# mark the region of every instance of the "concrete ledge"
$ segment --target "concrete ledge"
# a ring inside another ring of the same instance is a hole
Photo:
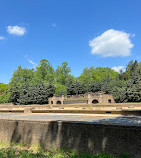
[[[119,110],[90,110],[92,109],[88,110],[87,111],[84,107],[84,109],[79,110],[75,109],[77,110],[67,110],[63,109],[57,110],[52,109],[50,110],[44,110],[46,109],[40,110],[34,109],[33,108],[32,113],[73,113],[78,114],[76,113],[85,114],[113,114],[126,115],[130,115],[141,116],[141,110],[125,110],[119,109],[121,110],[117,109]]]
[[[32,113],[32,109],[34,109],[29,107],[24,109],[24,114],[28,114]]]
[[[135,107],[133,108],[137,107],[141,107],[141,103],[113,103],[115,104],[109,103],[111,104],[95,104],[91,105],[87,104],[63,104],[64,107],[90,107],[88,106],[93,107],[125,107],[130,108],[130,106]],[[0,104],[0,108],[4,108],[15,107],[19,108],[34,107],[34,108],[38,107],[36,108],[41,107],[50,107],[50,106],[54,107],[58,107],[61,105],[46,104],[42,105],[38,104],[26,105],[21,105],[5,104]]]
[[[122,115],[129,116],[133,115],[137,116],[141,116],[141,110],[129,109],[128,110],[124,109],[107,110],[99,110],[101,109],[95,110],[91,108],[88,110],[85,108],[80,109],[79,111],[78,109],[70,110],[72,109],[68,110],[64,109],[63,105],[62,107],[61,105],[60,108],[56,110],[52,108],[51,107],[47,109],[39,108],[37,109],[29,107],[24,109],[0,109],[0,112],[3,113],[23,113],[27,114],[32,113],[66,113],[83,114],[105,114]]]
[[[0,120],[0,141],[5,142],[11,142],[22,143],[26,144],[30,146],[34,144],[40,144],[44,149],[48,149],[52,146],[56,148],[69,148],[75,149],[80,152],[85,152],[94,153],[94,154],[103,152],[109,154],[115,155],[119,155],[125,153],[129,154],[133,157],[140,157],[141,153],[141,126],[131,126],[111,125],[101,124],[87,123],[69,122],[53,121],[49,122],[37,121],[28,121]]]

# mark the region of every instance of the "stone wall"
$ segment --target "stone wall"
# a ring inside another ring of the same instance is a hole
[[[58,97],[54,96],[51,98],[49,98],[49,104],[55,104],[53,105],[60,104],[71,104],[86,103],[90,105],[100,103],[100,104],[107,103],[113,103],[115,102],[112,96],[112,95],[107,94],[103,94],[87,93],[89,94],[73,95],[62,96]]]
[[[29,146],[33,144],[39,144],[45,149],[49,149],[50,147],[75,149],[80,152],[94,153],[94,154],[103,152],[108,154],[119,155],[125,153],[127,153],[133,157],[139,158],[141,154],[141,126],[129,126],[113,125],[99,124],[89,123],[67,122],[58,122],[30,121],[0,120],[0,141],[6,142],[10,142],[23,143]]]
[[[99,104],[106,103],[114,103],[115,102],[112,95],[108,94],[101,94],[89,93],[88,96],[88,104],[90,104],[90,105],[94,104],[93,101],[97,101],[97,103],[101,103]]]
[[[88,94],[86,92],[85,94],[73,95],[68,95],[63,98],[66,100],[87,100],[88,98]]]
[[[64,99],[63,104],[80,104],[81,103],[88,104],[88,101],[86,100],[65,100]]]
[[[48,99],[50,105],[51,104],[55,104],[53,105],[59,104],[63,104],[64,98],[64,96],[61,96],[59,97],[54,96]]]

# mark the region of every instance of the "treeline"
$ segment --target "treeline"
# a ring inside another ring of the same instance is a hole
[[[0,103],[11,102],[18,104],[43,104],[48,103],[48,98],[55,94],[56,96],[67,95],[83,94],[87,92],[97,92],[102,91],[107,94],[113,94],[116,102],[141,102],[141,62],[136,61],[130,61],[127,66],[125,72],[121,71],[118,73],[110,68],[106,68],[100,67],[96,68],[92,67],[88,68],[84,68],[82,74],[78,77],[74,77],[71,73],[71,69],[66,62],[63,62],[61,66],[58,66],[56,70],[52,67],[48,60],[42,59],[36,69],[31,69],[23,68],[20,66],[15,70],[11,79],[8,85],[4,84],[0,84],[0,92],[2,92],[2,95],[0,95]]]

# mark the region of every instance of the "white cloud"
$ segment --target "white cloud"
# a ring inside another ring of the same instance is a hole
[[[33,66],[29,68],[36,68],[37,64],[38,63],[36,63],[32,60],[31,60],[27,54],[23,57]]]
[[[9,26],[7,27],[7,31],[9,34],[18,35],[16,36],[21,36],[25,34],[26,32],[26,28],[25,27],[13,26]]]
[[[4,40],[5,38],[6,37],[0,36],[0,40]]]
[[[30,59],[28,59],[29,63],[33,65],[35,65],[37,64]]]
[[[56,26],[56,23],[52,23],[52,25],[55,29]]]
[[[117,72],[120,72],[120,70],[125,71],[124,66],[117,66],[119,67],[115,66],[113,68],[111,68]]]
[[[33,68],[36,68],[37,64],[38,63],[33,62],[31,59],[27,59],[30,64],[32,64]]]
[[[104,33],[90,41],[89,40],[89,45],[92,49],[91,53],[94,54],[100,55],[104,57],[111,57],[120,56],[124,57],[132,55],[131,54],[131,49],[132,49],[134,45],[131,43],[130,38],[132,35],[129,34],[122,31],[118,31],[113,29],[111,29],[104,32]],[[133,36],[135,36],[134,34]]]

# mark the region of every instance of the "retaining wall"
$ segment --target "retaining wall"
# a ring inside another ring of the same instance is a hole
[[[65,100],[64,99],[63,104],[78,104],[82,103],[86,104],[89,102],[86,100]],[[87,105],[87,106],[88,106],[89,105]]]
[[[27,144],[29,146],[33,144],[40,144],[45,150],[51,147],[60,148],[68,148],[75,149],[80,152],[99,153],[103,152],[108,154],[119,155],[123,153],[127,153],[134,157],[141,157],[141,126],[125,126],[115,125],[97,124],[91,123],[69,122],[56,122],[32,121],[0,120],[0,141],[7,142],[14,142]]]

